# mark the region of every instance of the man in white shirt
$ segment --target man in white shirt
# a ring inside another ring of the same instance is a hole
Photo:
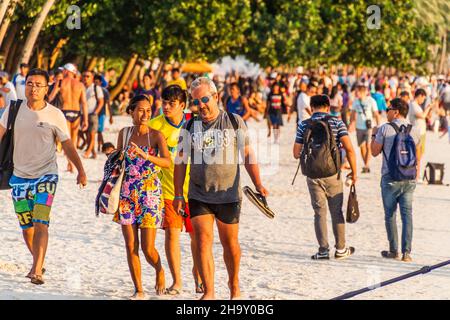
[[[29,70],[29,66],[25,63],[21,63],[20,66],[20,72],[15,75],[12,82],[15,87],[17,95],[17,99],[24,100],[26,100],[25,93],[25,80]]]
[[[306,92],[301,92],[298,97],[297,100],[297,106],[298,122],[300,122],[307,119],[311,117],[312,111],[310,105],[310,97],[316,95],[317,89],[317,87],[315,83],[309,83]]]
[[[427,97],[426,91],[420,88],[415,91],[414,98],[409,104],[408,119],[411,124],[415,128],[417,128],[420,134],[420,145],[421,155],[423,155],[425,150],[426,128],[427,130],[426,123],[426,119],[431,111],[433,106],[430,104],[427,105],[423,111],[421,106],[425,101]]]
[[[98,116],[102,109],[104,104],[104,96],[103,91],[100,87],[95,85],[94,80],[94,73],[91,71],[87,71],[83,73],[83,82],[86,88],[86,97],[88,113],[88,147],[84,155],[85,158],[89,158],[92,153],[92,158],[96,159],[95,143],[96,139],[95,139],[98,129]]]
[[[47,72],[41,69],[32,69],[26,77],[26,99],[19,107],[14,125],[13,154],[14,170],[8,184],[13,188],[11,194],[15,210],[25,243],[32,256],[33,265],[27,276],[33,284],[40,285],[44,284],[43,274],[45,270],[43,266],[47,250],[49,236],[50,214],[58,182],[58,170],[56,150],[56,140],[59,140],[66,155],[74,164],[78,172],[76,183],[84,187],[87,183],[87,179],[82,163],[70,138],[66,121],[62,112],[44,100],[48,92],[49,77]],[[0,142],[7,131],[9,114],[11,107],[10,105],[0,119]],[[61,215],[60,219],[70,219],[70,216]],[[14,112],[18,107],[14,105]]]
[[[357,141],[360,148],[362,157],[364,162],[364,166],[361,173],[370,173],[369,163],[370,157],[370,151],[369,146],[372,129],[374,126],[373,120],[375,119],[377,127],[380,123],[380,118],[376,101],[368,94],[368,88],[364,85],[360,84],[356,86],[355,94],[355,98],[352,105],[351,120],[349,130],[353,131],[356,126]]]

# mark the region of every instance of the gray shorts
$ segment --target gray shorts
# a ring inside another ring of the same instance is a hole
[[[373,129],[365,130],[356,129],[357,139],[358,146],[360,146],[365,142],[370,143],[371,134]]]
[[[98,130],[98,115],[94,114],[89,114],[88,119],[88,132],[93,132],[93,131],[97,132]]]

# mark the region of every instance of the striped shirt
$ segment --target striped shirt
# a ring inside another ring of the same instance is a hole
[[[336,140],[337,146],[341,147],[340,139],[343,137],[348,135],[348,132],[344,122],[332,116],[328,121],[329,122],[332,133]],[[303,136],[307,126],[307,120],[300,122],[297,129],[296,138],[295,142],[300,144],[304,144]],[[311,117],[312,121],[313,120],[321,119],[330,115],[322,112],[315,112]]]

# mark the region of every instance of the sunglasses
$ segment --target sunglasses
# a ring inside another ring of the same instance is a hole
[[[398,109],[392,108],[387,108],[387,112],[392,111],[398,111]]]
[[[208,95],[210,96],[205,96],[199,99],[193,99],[192,101],[193,105],[198,106],[200,105],[200,101],[205,104],[207,104],[210,100],[212,97],[212,95]]]

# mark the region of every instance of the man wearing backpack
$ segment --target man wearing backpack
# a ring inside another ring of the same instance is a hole
[[[310,103],[313,113],[310,119],[301,122],[298,127],[293,152],[294,158],[301,159],[302,173],[307,176],[307,182],[313,208],[315,212],[315,231],[319,246],[319,251],[310,258],[314,260],[329,259],[329,249],[327,227],[327,202],[331,216],[336,244],[335,259],[346,259],[356,251],[353,247],[346,247],[345,234],[345,222],[342,209],[343,203],[343,184],[340,177],[341,152],[340,147],[344,148],[352,171],[352,183],[356,183],[357,177],[355,153],[345,125],[342,121],[328,115],[330,108],[330,98],[325,95],[316,95],[311,97]]]
[[[413,194],[416,187],[417,170],[420,166],[419,160],[420,158],[420,132],[413,128],[406,119],[409,109],[407,103],[400,98],[396,98],[391,101],[391,105],[387,110],[387,116],[388,122],[379,128],[374,128],[371,145],[371,153],[375,157],[383,153],[381,188],[383,203],[385,214],[385,223],[389,245],[389,250],[381,252],[382,257],[386,258],[399,260],[397,227],[396,220],[396,211],[399,205],[402,222],[402,261],[408,262],[412,261],[410,254],[411,248],[413,228],[412,219],[412,206]]]

